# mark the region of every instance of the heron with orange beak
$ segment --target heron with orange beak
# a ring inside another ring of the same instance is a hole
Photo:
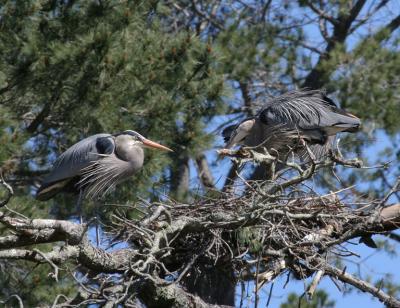
[[[118,184],[127,179],[136,173],[142,168],[144,160],[144,148],[152,148],[165,151],[173,151],[162,145],[148,139],[136,132],[131,130],[127,130],[122,132],[114,134],[97,134],[84,139],[73,145],[60,155],[53,165],[53,169],[44,179],[36,194],[37,199],[43,201],[50,199],[60,192],[67,191],[80,193],[80,198],[85,197],[93,199],[97,199],[104,196]]]

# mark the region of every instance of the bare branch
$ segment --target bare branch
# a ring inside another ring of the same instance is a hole
[[[164,305],[164,303],[169,303],[169,306],[174,307],[188,307],[211,308],[227,308],[231,306],[223,305],[215,305],[209,304],[205,302],[198,297],[186,292],[181,288],[175,285],[171,285],[164,287],[159,287],[151,283],[147,283],[143,285],[139,292],[139,296],[147,306],[152,307],[160,307]]]
[[[0,303],[5,304],[11,300],[11,299],[15,298],[17,300],[19,307],[19,308],[23,308],[24,307],[23,302],[21,298],[21,297],[16,294],[14,294],[10,296],[5,300],[0,300]]]
[[[330,275],[346,283],[348,283],[361,290],[369,293],[380,300],[381,302],[390,307],[400,307],[400,301],[391,296],[367,282],[357,278],[353,275],[349,274],[344,271],[330,265],[325,265],[324,269],[326,274]]]
[[[11,186],[5,182],[1,174],[0,176],[0,185],[4,186],[5,187],[7,191],[7,195],[6,195],[5,199],[0,202],[0,207],[2,207],[6,205],[9,201],[13,195],[14,194],[13,190]]]
[[[308,287],[306,293],[307,297],[311,300],[320,281],[324,274],[324,271],[322,270],[318,270],[315,275],[313,279],[311,284]]]
[[[164,202],[148,203],[141,221],[133,221],[122,212],[116,212],[108,229],[111,234],[118,234],[118,239],[130,244],[124,249],[109,251],[93,246],[86,235],[87,226],[67,221],[48,219],[29,219],[11,212],[0,212],[0,221],[8,230],[0,239],[0,259],[25,260],[40,264],[47,263],[53,268],[51,275],[56,278],[59,271],[65,270],[61,265],[67,261],[78,265],[81,270],[100,275],[93,279],[100,288],[94,288],[88,283],[77,280],[85,292],[75,298],[66,300],[63,304],[79,303],[83,305],[92,303],[129,305],[137,298],[150,305],[159,305],[162,300],[170,301],[178,296],[182,297],[182,307],[197,305],[209,305],[194,295],[184,291],[179,286],[187,282],[188,273],[193,274],[200,268],[226,267],[244,269],[257,265],[258,270],[255,274],[250,270],[237,278],[257,279],[257,290],[283,273],[289,271],[296,278],[303,279],[317,273],[308,291],[309,297],[313,294],[320,279],[324,274],[335,277],[336,273],[322,257],[333,254],[354,255],[340,244],[355,238],[387,233],[400,227],[400,203],[385,206],[377,201],[371,202],[367,208],[355,209],[338,196],[344,189],[321,196],[308,187],[307,182],[319,169],[340,165],[350,167],[361,167],[359,160],[347,160],[340,156],[331,154],[323,161],[317,161],[312,152],[305,147],[309,159],[305,162],[285,161],[266,152],[247,148],[238,151],[224,150],[223,154],[234,157],[239,165],[244,160],[274,164],[278,162],[288,169],[284,172],[278,172],[272,181],[262,183],[240,196],[221,193],[217,198],[204,198],[191,204]],[[389,298],[385,294],[346,276],[338,277],[360,285],[389,303],[396,303],[397,299]],[[41,243],[55,243],[51,252],[43,252],[29,246]],[[256,242],[261,250],[253,252],[246,240],[242,240],[242,233]],[[106,274],[118,273],[118,281]],[[61,242],[65,244],[60,247],[56,246]],[[133,290],[142,290],[137,294]]]
[[[338,22],[335,18],[316,6],[313,1],[307,1],[307,6],[322,19],[324,19],[328,21],[334,25],[337,25],[338,23]]]

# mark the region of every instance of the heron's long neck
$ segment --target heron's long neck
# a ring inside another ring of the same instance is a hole
[[[119,158],[124,161],[128,162],[134,170],[140,169],[143,165],[144,157],[144,153],[143,149],[139,146],[131,145],[118,147],[118,143],[117,146],[116,152]]]

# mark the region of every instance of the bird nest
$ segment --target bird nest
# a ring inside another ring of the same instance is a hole
[[[134,222],[120,214],[114,216],[114,225],[120,232],[118,238],[130,242],[137,251],[134,264],[141,266],[133,272],[147,276],[150,271],[155,283],[166,284],[179,281],[189,273],[204,272],[205,264],[211,268],[228,266],[234,272],[237,279],[262,279],[257,281],[265,283],[287,270],[291,272],[298,278],[308,277],[321,266],[322,261],[335,256],[352,255],[353,253],[340,243],[359,236],[368,239],[371,226],[376,229],[380,222],[379,208],[369,209],[356,209],[339,198],[342,191],[319,195],[310,189],[304,190],[304,182],[308,179],[320,168],[339,163],[360,166],[358,161],[346,161],[331,157],[329,161],[313,162],[305,166],[294,166],[294,162],[287,164],[297,172],[291,177],[263,183],[246,183],[247,191],[238,196],[230,192],[222,193],[217,198],[210,198],[189,204],[183,204],[171,201],[146,205],[148,213],[144,218]],[[372,240],[365,241],[372,245]],[[195,267],[202,267],[201,272]]]
[[[286,272],[299,279],[315,277],[306,292],[311,296],[323,275],[334,277],[377,296],[381,301],[389,305],[400,306],[400,302],[373,286],[331,265],[334,258],[345,258],[356,254],[345,245],[350,240],[357,239],[373,248],[375,244],[370,234],[384,233],[400,227],[400,204],[385,206],[391,194],[399,189],[396,184],[383,200],[364,203],[362,207],[356,205],[350,187],[319,195],[308,182],[319,169],[340,165],[360,168],[359,160],[346,160],[333,154],[321,161],[311,160],[303,164],[292,161],[282,162],[267,153],[249,151],[244,158],[255,157],[262,162],[264,154],[271,167],[274,163],[284,164],[288,171],[272,173],[273,180],[260,182],[244,182],[239,195],[230,189],[223,192],[213,192],[214,197],[201,198],[188,204],[167,200],[151,203],[144,202],[127,210],[116,210],[109,225],[104,227],[110,238],[110,250],[94,246],[87,234],[88,226],[66,221],[47,219],[30,219],[11,212],[0,212],[0,222],[11,232],[0,240],[1,258],[19,259],[48,264],[55,270],[51,274],[56,280],[62,264],[69,260],[78,264],[84,278],[79,279],[72,275],[83,288],[76,298],[64,299],[67,304],[80,303],[119,303],[135,305],[137,298],[150,306],[162,305],[156,299],[173,300],[186,298],[185,306],[203,305],[209,294],[200,294],[202,300],[189,294],[199,293],[198,282],[218,272],[219,280],[222,274],[234,281],[255,280],[255,293],[265,284]],[[50,252],[17,248],[42,243],[55,243]],[[13,191],[5,182],[0,182],[10,193],[3,203],[7,203]],[[143,214],[132,220],[132,209]],[[240,159],[243,152],[228,154]],[[115,248],[117,243],[123,243],[123,248]],[[59,241],[65,242],[61,249],[58,245]],[[176,286],[184,286],[188,292]],[[94,284],[99,288],[92,288]]]

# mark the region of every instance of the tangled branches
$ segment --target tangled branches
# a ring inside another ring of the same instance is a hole
[[[117,242],[124,242],[126,247],[118,249],[107,249],[93,246],[87,235],[88,225],[82,225],[67,221],[44,219],[28,219],[6,211],[0,213],[0,221],[11,233],[0,237],[0,259],[21,259],[50,265],[52,277],[57,280],[58,272],[66,269],[63,265],[67,261],[75,263],[84,274],[83,278],[72,274],[80,286],[80,292],[73,299],[61,294],[55,299],[53,307],[60,307],[96,303],[110,306],[122,304],[128,307],[137,305],[139,301],[149,306],[200,307],[212,306],[191,291],[189,287],[191,276],[207,267],[214,268],[227,266],[232,269],[234,280],[255,280],[256,292],[284,272],[289,272],[298,279],[315,276],[307,291],[308,296],[312,296],[322,276],[327,275],[370,293],[389,306],[400,307],[400,301],[372,285],[332,265],[332,261],[336,256],[347,257],[355,254],[343,245],[348,240],[361,237],[370,240],[371,235],[387,232],[400,227],[400,204],[385,206],[387,199],[369,203],[362,207],[355,207],[342,196],[343,190],[320,195],[311,190],[300,189],[317,170],[335,164],[360,167],[359,161],[347,161],[331,155],[329,160],[318,162],[313,160],[303,167],[292,162],[284,164],[289,170],[277,172],[272,181],[261,183],[246,183],[248,191],[241,195],[220,193],[217,197],[209,198],[190,204],[183,204],[170,201],[147,204],[140,207],[144,214],[142,218],[134,221],[123,211],[116,211],[110,225],[105,227],[113,245]],[[42,243],[52,243],[63,242],[62,246],[54,245],[51,252],[43,252],[35,248],[27,248]]]

